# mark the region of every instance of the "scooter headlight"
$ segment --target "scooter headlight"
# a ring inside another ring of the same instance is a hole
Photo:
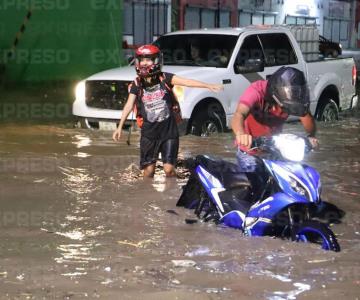
[[[303,160],[305,152],[305,143],[304,139],[291,134],[281,134],[277,136],[274,136],[273,138],[276,147],[280,152],[282,156],[283,157],[288,160],[293,161],[299,162]]]

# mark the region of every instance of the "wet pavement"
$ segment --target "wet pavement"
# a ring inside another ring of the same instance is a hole
[[[111,141],[111,132],[76,129],[45,125],[1,124],[0,136],[0,299],[7,299],[221,299],[311,299],[328,298],[358,299],[360,294],[360,133],[359,114],[346,114],[337,124],[319,124],[320,149],[307,157],[306,161],[318,169],[322,177],[323,199],[344,212],[343,218],[330,226],[336,234],[342,249],[341,253],[326,252],[313,245],[294,243],[269,237],[253,238],[243,236],[240,231],[207,223],[185,224],[185,218],[194,218],[192,212],[175,206],[186,179],[186,170],[180,168],[178,179],[166,179],[160,169],[152,181],[141,179],[138,167],[138,134],[134,132],[130,147],[124,142],[116,144]],[[231,133],[226,133],[208,138],[186,136],[181,138],[180,159],[201,153],[212,154],[234,161],[235,153]],[[285,131],[301,133],[300,124],[288,124]]]

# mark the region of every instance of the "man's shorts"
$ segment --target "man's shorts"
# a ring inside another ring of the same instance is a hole
[[[161,153],[162,162],[165,163],[175,165],[177,160],[179,144],[179,138],[173,139],[168,139],[164,141],[158,140],[151,140],[143,136],[142,136],[140,140],[140,169],[144,169],[147,165],[156,163],[158,159],[159,153]]]

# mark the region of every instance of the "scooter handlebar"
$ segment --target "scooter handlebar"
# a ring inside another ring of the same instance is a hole
[[[273,145],[273,138],[270,136],[260,136],[262,137],[257,137],[253,139],[252,143],[251,148],[263,148],[265,146],[269,146]]]

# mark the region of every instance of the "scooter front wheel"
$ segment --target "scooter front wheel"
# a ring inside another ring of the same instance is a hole
[[[325,250],[329,250],[337,252],[341,251],[340,250],[340,246],[338,243],[334,233],[324,224],[320,222],[316,221],[306,221],[299,226],[296,232],[296,242],[306,242],[315,243],[321,245],[321,248]]]

